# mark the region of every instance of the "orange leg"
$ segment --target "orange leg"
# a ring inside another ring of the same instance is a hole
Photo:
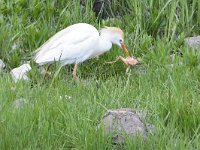
[[[78,80],[77,74],[77,70],[78,64],[76,64],[74,65],[73,74],[73,78],[74,80]]]

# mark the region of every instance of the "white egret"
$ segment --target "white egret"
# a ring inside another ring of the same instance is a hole
[[[127,56],[129,56],[129,53],[124,43],[124,36],[123,32],[120,28],[112,27],[105,27],[98,31],[95,27],[89,24],[83,23],[79,23],[70,26],[60,31],[53,36],[51,38],[35,51],[35,54],[34,59],[36,63],[40,65],[51,64],[55,62],[59,62],[60,66],[60,67],[55,74],[56,77],[62,66],[69,64],[76,64],[74,65],[73,74],[73,78],[77,80],[77,68],[78,64],[87,60],[93,58],[102,54],[106,52],[111,49],[113,43],[117,45],[123,49]]]

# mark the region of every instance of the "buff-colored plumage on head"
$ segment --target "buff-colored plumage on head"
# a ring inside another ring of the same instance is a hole
[[[120,28],[114,27],[106,27],[105,29],[112,33],[118,33],[119,34],[123,37],[124,37],[124,33],[123,32]]]
[[[115,33],[119,34],[124,40],[124,35],[123,31],[119,28],[115,27],[104,27],[106,28],[102,28],[100,31],[100,33],[106,31],[104,32],[115,34]]]
[[[124,35],[123,31],[119,28],[115,27],[106,27],[102,29],[99,32],[101,37],[103,37],[108,40],[112,43],[117,45],[122,48],[125,52],[128,57],[129,55],[129,53],[124,43]]]

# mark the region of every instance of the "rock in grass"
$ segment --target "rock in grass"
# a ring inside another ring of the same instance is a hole
[[[26,63],[28,64],[24,64],[16,68],[12,69],[10,73],[14,81],[16,82],[20,80],[28,80],[27,72],[31,70],[32,69],[30,65],[31,64]]]
[[[22,107],[26,104],[26,100],[22,98],[18,98],[20,99],[16,99],[13,103],[13,107],[17,109],[21,108]]]
[[[0,72],[5,68],[5,64],[0,58]]]
[[[190,46],[189,47],[196,49],[200,48],[200,36],[195,36],[197,37],[190,37],[186,39],[186,43]]]
[[[141,113],[139,113],[139,114],[132,110],[128,108],[121,108],[123,109],[109,110],[107,111],[102,120],[104,127],[106,133],[114,135],[113,136],[113,143],[123,143],[124,141],[123,135],[132,136],[140,135],[144,139],[146,139],[147,133],[147,128],[141,119]]]

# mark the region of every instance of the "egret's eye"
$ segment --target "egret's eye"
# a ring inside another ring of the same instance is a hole
[[[119,41],[121,44],[123,42],[121,38]]]

